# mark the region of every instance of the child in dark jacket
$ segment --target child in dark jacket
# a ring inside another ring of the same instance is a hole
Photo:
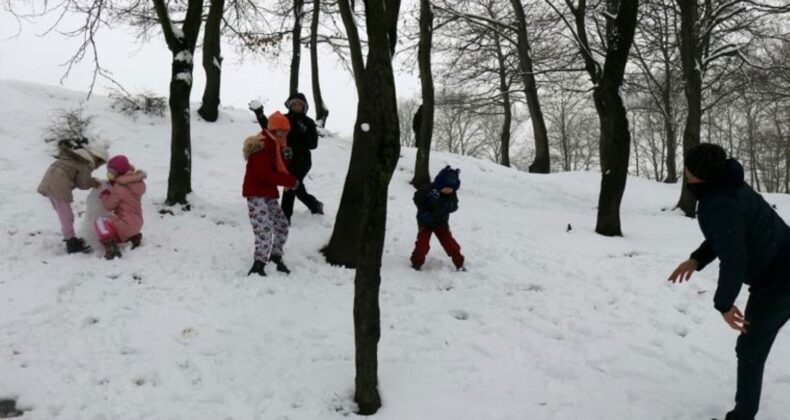
[[[287,136],[287,144],[283,146],[283,154],[289,173],[299,181],[298,187],[284,191],[281,206],[286,217],[290,222],[293,212],[294,204],[296,197],[309,208],[312,214],[323,214],[323,204],[314,196],[308,193],[304,185],[304,181],[312,166],[311,150],[316,149],[318,144],[318,136],[316,124],[313,119],[307,116],[308,103],[304,93],[296,93],[291,95],[285,103],[289,111],[285,116],[289,121],[291,129]],[[263,111],[263,106],[257,101],[252,101],[249,108],[254,112],[259,123],[264,130],[268,128],[268,120]]]
[[[268,119],[268,128],[260,133],[245,140],[243,151],[247,162],[243,185],[243,196],[247,198],[249,215],[255,237],[254,263],[247,275],[255,274],[265,276],[264,267],[269,260],[275,263],[278,271],[286,273],[290,272],[282,260],[283,248],[288,236],[288,222],[278,202],[279,195],[278,186],[295,189],[298,185],[297,179],[290,175],[282,158],[282,152],[290,126],[288,119],[279,112],[275,112]]]
[[[430,248],[430,240],[432,233],[436,235],[445,251],[451,258],[457,270],[464,270],[464,257],[461,253],[461,247],[454,239],[449,227],[449,214],[458,210],[458,200],[456,192],[460,186],[460,181],[459,177],[460,169],[453,169],[448,165],[437,174],[433,183],[422,186],[416,191],[413,198],[418,210],[417,214],[418,232],[415,248],[411,256],[412,267],[417,270],[421,268],[425,261],[426,256]]]

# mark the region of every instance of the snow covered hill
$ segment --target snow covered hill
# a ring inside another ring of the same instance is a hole
[[[51,148],[40,137],[55,110],[74,108],[85,93],[20,82],[1,81],[0,90],[0,398],[16,398],[27,419],[342,419],[353,415],[353,271],[326,266],[317,250],[328,241],[348,164],[351,140],[329,137],[321,139],[307,187],[325,203],[326,216],[312,216],[298,202],[285,257],[293,272],[290,276],[246,277],[252,258],[253,237],[240,191],[244,165],[240,147],[245,136],[258,130],[248,110],[222,109],[220,123],[210,124],[193,117],[193,210],[162,216],[169,160],[169,120],[144,117],[134,120],[112,111],[108,98],[94,97],[86,107],[112,154],[125,153],[135,165],[150,172],[144,202],[144,246],[108,263],[97,255],[65,255],[55,212],[35,189],[50,161]],[[664,279],[702,240],[695,222],[668,210],[677,200],[677,187],[630,178],[623,205],[624,238],[604,238],[593,233],[599,173],[527,174],[475,159],[433,152],[433,173],[446,164],[461,167],[460,211],[451,217],[451,226],[467,258],[469,272],[456,272],[434,238],[425,270],[416,273],[407,262],[416,233],[410,180],[415,150],[404,149],[391,185],[381,298],[380,387],[384,405],[376,418],[389,420],[706,419],[729,411],[735,391],[735,336],[711,305],[717,267],[696,274],[689,285],[672,286]],[[761,420],[787,420],[790,412],[790,331],[787,326],[778,339],[767,364]],[[773,195],[766,197],[790,221],[790,196]],[[78,191],[74,209],[83,212],[86,193]]]

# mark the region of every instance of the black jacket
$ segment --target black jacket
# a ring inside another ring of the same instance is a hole
[[[291,148],[292,156],[288,164],[289,170],[293,176],[304,177],[311,167],[311,150],[317,148],[318,140],[317,128],[315,122],[309,117],[303,113],[295,113],[290,111],[284,115],[288,118],[291,128],[287,138],[287,145]],[[256,112],[256,117],[261,127],[266,130],[268,123],[267,117],[261,112]]]
[[[698,271],[718,257],[720,261],[718,286],[714,298],[714,307],[721,312],[727,312],[733,305],[743,284],[750,284],[752,292],[770,292],[776,290],[790,289],[790,228],[761,196],[743,181],[743,169],[737,161],[729,160],[727,166],[727,175],[721,183],[711,184],[699,199],[698,210],[698,221],[706,241],[690,256],[698,262]]]
[[[414,193],[413,200],[418,209],[417,216],[418,225],[430,228],[434,228],[449,223],[449,214],[458,210],[458,198],[455,190],[450,194],[442,194],[431,184],[424,184]]]

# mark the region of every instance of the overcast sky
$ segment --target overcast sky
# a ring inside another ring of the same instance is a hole
[[[74,52],[79,43],[76,39],[68,39],[54,32],[44,37],[40,36],[49,26],[43,21],[37,23],[23,22],[21,33],[15,18],[4,10],[0,10],[0,79],[20,80],[58,86],[66,68],[61,66]],[[143,90],[151,90],[166,97],[169,85],[171,56],[162,38],[156,38],[148,44],[142,44],[126,29],[103,30],[98,46],[102,65],[113,72],[117,80],[128,90],[134,93]],[[222,105],[246,108],[250,99],[261,99],[267,113],[284,109],[283,104],[288,94],[290,49],[286,49],[280,59],[262,58],[242,61],[233,49],[223,46]],[[356,111],[356,93],[351,76],[328,51],[321,55],[321,80],[324,99],[330,110],[327,128],[343,134],[352,134]],[[84,62],[73,69],[69,77],[63,80],[62,86],[79,91],[88,91],[93,65],[91,56],[86,56]],[[402,66],[396,66],[396,77],[399,98],[411,97],[419,92],[418,76],[402,70]],[[198,49],[196,56],[192,101],[200,103],[205,80],[201,62],[201,54]],[[303,50],[301,66],[300,88],[311,102],[309,50]],[[111,84],[100,79],[95,90],[99,94],[106,94]],[[9,106],[3,99],[0,91],[0,106]],[[312,108],[308,113],[314,117]]]

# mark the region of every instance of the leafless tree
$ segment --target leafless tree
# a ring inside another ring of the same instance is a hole
[[[593,84],[593,99],[600,123],[600,159],[602,172],[601,191],[599,196],[596,232],[606,236],[621,236],[620,206],[627,178],[630,152],[630,133],[626,110],[620,91],[623,81],[636,25],[638,6],[638,0],[609,0],[588,6],[586,0],[573,1],[566,0],[567,12],[560,11],[551,0],[545,0],[566,23],[569,31],[574,35],[587,72]],[[598,42],[592,42],[587,29],[592,26],[597,27]]]

